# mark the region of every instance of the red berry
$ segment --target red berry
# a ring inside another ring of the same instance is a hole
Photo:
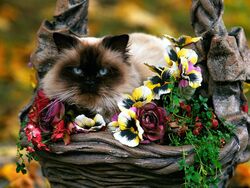
[[[214,119],[212,119],[212,126],[211,127],[215,129],[217,129],[219,124],[218,120]]]
[[[195,128],[193,131],[194,136],[195,135],[199,135],[200,133],[200,129],[199,128]]]
[[[181,108],[184,109],[185,109],[185,105],[186,106],[184,102],[183,101],[179,103]]]
[[[220,141],[220,146],[221,148],[225,146],[226,142],[224,138],[223,137]]]
[[[195,118],[196,123],[197,122],[200,120],[198,116]]]
[[[196,128],[202,128],[203,127],[201,122],[196,122],[195,125]]]
[[[248,104],[245,104],[241,106],[241,110],[244,112],[248,113]]]
[[[191,106],[190,105],[186,105],[185,109],[187,112],[191,112]]]

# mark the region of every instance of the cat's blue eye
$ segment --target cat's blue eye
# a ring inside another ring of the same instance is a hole
[[[75,67],[72,69],[74,74],[79,75],[81,75],[83,71],[82,70],[81,68]]]
[[[108,69],[107,68],[103,68],[99,70],[99,75],[102,76],[106,76],[104,75],[108,74]]]

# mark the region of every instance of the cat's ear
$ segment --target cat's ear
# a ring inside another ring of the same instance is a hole
[[[53,38],[55,43],[58,50],[58,51],[62,51],[64,49],[69,49],[74,47],[78,45],[79,41],[78,39],[72,36],[60,33],[55,32],[54,34],[53,32]]]
[[[129,35],[125,34],[121,35],[113,36],[108,36],[103,39],[102,42],[103,46],[106,48],[116,51],[123,53],[123,54],[127,52],[127,47],[129,39]]]

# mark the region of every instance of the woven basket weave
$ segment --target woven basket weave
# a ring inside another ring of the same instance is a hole
[[[184,185],[183,172],[179,171],[178,161],[183,158],[183,152],[189,153],[186,159],[188,164],[193,164],[193,148],[189,146],[175,147],[152,144],[146,145],[141,145],[135,148],[130,148],[121,144],[113,138],[110,132],[97,132],[99,133],[77,134],[72,136],[70,145],[66,146],[61,142],[50,145],[51,152],[39,151],[36,152],[39,157],[39,161],[42,167],[43,173],[49,180],[53,188],[113,187],[117,188],[120,187],[180,187]],[[200,58],[199,64],[203,71],[203,77],[204,81],[200,93],[210,98],[212,102],[217,115],[227,117],[238,127],[234,138],[222,148],[220,154],[220,161],[222,164],[222,173],[220,179],[219,187],[225,187],[237,164],[248,160],[250,151],[249,132],[250,119],[248,115],[240,111],[241,105],[246,101],[242,92],[242,81],[246,80],[250,82],[250,51],[248,50],[246,40],[243,29],[239,28],[234,28],[229,34],[225,27],[222,19],[223,7],[223,0],[193,0],[191,14],[192,24],[197,36],[202,36],[204,40],[196,46]],[[88,0],[58,0],[53,22],[44,21],[38,32],[38,45],[31,57],[31,61],[38,73],[39,81],[51,67],[51,62],[57,53],[52,37],[53,32],[71,33],[81,36],[86,35],[87,27],[87,16]],[[21,121],[26,117],[32,102],[22,112],[20,116]],[[24,135],[22,138],[22,145],[27,147],[27,142]],[[23,129],[20,134],[23,135]]]
[[[193,164],[193,150],[191,146],[186,146],[176,147],[152,144],[146,145],[141,145],[135,148],[131,148],[123,145],[116,141],[110,133],[106,132],[97,132],[99,133],[79,134],[73,135],[71,144],[66,146],[62,143],[56,143],[50,146],[51,152],[47,152],[41,151],[37,152],[45,176],[48,177],[52,187],[59,188],[63,187],[67,188],[98,187],[181,187],[183,184],[183,173],[179,169],[178,161],[183,158],[183,152],[189,153],[186,159],[188,164]],[[221,149],[220,158],[223,167],[221,177],[220,187],[223,187],[227,181],[236,163],[237,155],[241,147],[239,140],[247,139],[248,134],[244,134],[245,128],[242,127],[237,129],[237,133],[234,138]]]

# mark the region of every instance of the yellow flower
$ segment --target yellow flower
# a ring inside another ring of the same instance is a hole
[[[170,60],[169,65],[164,68],[157,68],[151,65],[149,65],[145,64],[152,70],[156,70],[154,71],[157,72],[157,75],[149,78],[148,80],[144,82],[144,85],[151,89],[154,95],[154,99],[160,99],[160,96],[164,94],[170,93],[172,91],[172,87],[171,83],[173,82],[173,79],[176,79],[180,77],[180,71],[178,67],[178,63]]]
[[[164,35],[164,36],[177,46],[181,48],[183,48],[185,46],[189,45],[193,43],[195,43],[202,39],[201,37],[197,37],[191,38],[193,37],[182,35],[184,36],[182,36],[177,39],[173,37],[168,35]]]
[[[185,80],[188,80],[189,86],[194,89],[198,88],[197,87],[201,86],[202,78],[202,76],[200,67],[197,66],[193,66],[196,64],[198,60],[198,56],[194,50],[182,48],[182,49],[177,52],[177,55],[180,60],[180,64],[179,68],[181,69],[181,78]]]
[[[117,120],[112,122],[108,125],[114,133],[114,138],[123,144],[128,146],[130,147],[134,147],[138,145],[143,138],[142,136],[144,132],[140,125],[139,121],[136,118],[136,108],[131,108],[133,109],[124,109],[118,116]]]
[[[196,70],[193,70],[189,72],[188,71],[187,75],[189,83],[189,86],[195,89],[201,86],[202,79],[202,75],[201,72],[200,72]]]
[[[88,132],[98,131],[99,130],[106,126],[106,124],[103,118],[100,114],[96,114],[94,118],[93,119],[86,117],[83,113],[75,118],[74,124],[77,131]]]
[[[177,52],[178,59],[179,57],[181,61],[181,64],[184,64],[185,61],[193,63],[191,64],[196,64],[198,60],[198,56],[196,52],[194,50],[190,49],[187,49],[183,48]]]
[[[118,106],[121,111],[125,110],[123,109],[128,109],[132,107],[140,107],[149,102],[153,99],[153,95],[151,90],[148,87],[144,86],[140,86],[142,87],[135,88],[132,93],[132,95],[124,95],[124,97],[122,101],[118,103]]]
[[[93,119],[89,118],[82,114],[82,115],[77,116],[75,119],[75,123],[80,127],[85,127],[83,126],[90,127],[91,127],[95,125],[95,121]]]
[[[202,80],[202,76],[201,71],[199,67],[195,67],[190,63],[192,65],[189,65],[189,69],[187,71],[183,71],[181,75],[182,77],[180,78],[182,78],[179,83],[179,87],[187,87],[182,84],[184,79],[188,81],[188,85],[192,88],[195,89],[200,86],[201,86]]]

